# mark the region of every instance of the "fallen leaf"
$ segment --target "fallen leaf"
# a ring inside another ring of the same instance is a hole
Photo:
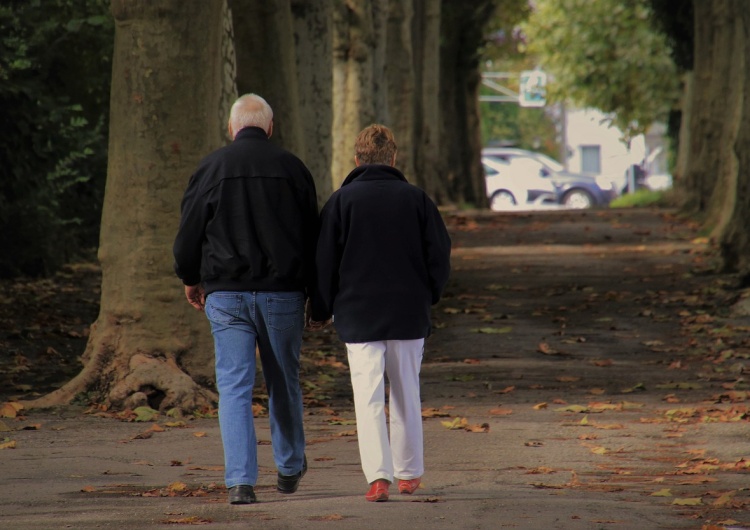
[[[671,491],[669,488],[665,488],[652,493],[651,492],[651,496],[660,497],[670,497],[672,496]]]
[[[167,519],[163,521],[162,520],[163,524],[174,524],[197,525],[205,525],[214,522],[210,519],[208,519],[197,516],[190,516],[188,517]]]
[[[342,520],[345,518],[342,514],[334,513],[332,514],[316,516],[309,517],[308,520],[315,521],[337,521]]]
[[[424,408],[421,412],[422,418],[443,417],[449,417],[450,413],[440,409],[432,408]]]
[[[582,413],[590,411],[589,407],[578,405],[568,405],[568,406],[555,409],[555,411],[560,412],[567,412]]]
[[[500,408],[495,408],[497,409],[492,409],[488,412],[492,415],[508,415],[512,414],[512,409]]]
[[[591,361],[591,364],[595,366],[602,367],[606,367],[611,366],[614,364],[613,360],[609,359],[604,359],[602,360],[597,360]]]
[[[11,418],[15,418],[18,416],[18,412],[24,408],[20,403],[16,402],[4,402],[0,407],[0,417]]]
[[[484,423],[480,424],[470,425],[464,428],[467,432],[478,433],[485,433],[490,431],[490,427],[488,423]]]
[[[88,493],[96,491],[94,487],[89,485],[82,488],[82,489],[79,491]]]
[[[352,436],[356,436],[357,432],[356,429],[355,430],[351,430],[339,432],[336,436],[345,437]]]
[[[684,506],[698,506],[702,505],[702,498],[675,498],[671,505]]]
[[[540,410],[545,409],[549,406],[548,405],[546,402],[542,402],[533,406],[534,411],[535,410]]]
[[[465,418],[456,417],[451,421],[441,421],[441,424],[445,427],[452,430],[456,430],[465,428],[469,424]]]
[[[139,422],[147,422],[152,421],[158,416],[159,412],[151,408],[146,406],[138,407],[133,410],[136,415],[134,421]]]
[[[548,345],[550,344],[548,344],[544,342],[538,344],[538,351],[544,354],[549,355],[553,355],[557,353],[559,353]]]
[[[731,491],[726,493],[725,493],[712,503],[712,506],[717,507],[728,507],[730,506],[735,495],[738,491]]]
[[[188,485],[183,482],[178,481],[176,482],[171,483],[167,486],[167,490],[170,492],[176,493],[180,493],[184,492],[188,490]]]
[[[15,449],[16,447],[16,441],[12,440],[7,440],[6,438],[6,441],[0,442],[0,450],[5,449]]]
[[[196,437],[206,437],[208,433],[200,431],[202,432],[197,432],[193,433],[193,436]]]

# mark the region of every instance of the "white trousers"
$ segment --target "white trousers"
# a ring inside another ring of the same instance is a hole
[[[362,468],[368,483],[383,479],[393,482],[394,478],[406,480],[422,477],[424,471],[423,440],[419,377],[424,348],[424,339],[411,340],[395,340],[361,343],[346,343],[354,398],[359,448]],[[384,372],[388,377],[390,390],[389,395],[390,439],[386,422]]]

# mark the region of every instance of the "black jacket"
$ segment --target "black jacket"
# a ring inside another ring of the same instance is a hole
[[[449,277],[450,265],[450,238],[437,208],[424,191],[408,183],[400,171],[390,166],[373,164],[355,168],[322,209],[316,263],[318,270],[318,289],[313,301],[313,320],[323,320],[333,314],[335,327],[341,340],[349,343],[426,338],[431,333],[430,306],[439,300]]]
[[[202,160],[190,180],[182,202],[182,217],[173,247],[176,275],[187,285],[203,284],[207,294],[217,290],[240,291],[309,291],[314,281],[314,256],[319,221],[315,185],[310,172],[297,157],[270,142],[263,130],[255,126],[241,129],[232,143],[211,153]]]

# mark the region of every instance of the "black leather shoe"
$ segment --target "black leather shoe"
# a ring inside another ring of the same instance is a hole
[[[280,493],[289,494],[295,493],[297,491],[301,478],[306,474],[307,468],[307,462],[306,455],[304,455],[303,466],[302,470],[297,474],[288,476],[278,472],[277,489]]]
[[[228,488],[228,499],[229,503],[235,505],[256,503],[257,501],[253,486],[247,485],[239,485]]]

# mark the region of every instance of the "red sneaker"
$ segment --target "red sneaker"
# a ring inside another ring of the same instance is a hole
[[[398,480],[398,489],[401,494],[406,494],[410,495],[416,491],[420,485],[421,481],[421,478],[414,478],[416,479],[404,480]]]
[[[388,500],[389,496],[388,488],[390,484],[387,480],[383,479],[378,479],[373,482],[369,490],[366,494],[365,497],[367,501],[376,502],[383,502]]]

